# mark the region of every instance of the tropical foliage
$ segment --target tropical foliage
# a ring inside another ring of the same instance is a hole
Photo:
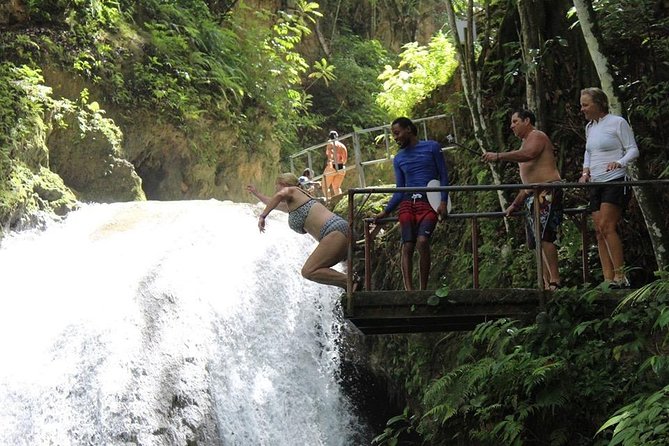
[[[666,444],[667,425],[667,379],[669,375],[669,319],[667,310],[669,301],[669,282],[665,276],[639,290],[610,315],[603,311],[606,299],[601,296],[601,290],[593,290],[577,298],[567,298],[566,294],[559,294],[547,307],[547,312],[539,315],[535,324],[523,327],[513,320],[501,320],[483,324],[469,334],[455,335],[416,344],[410,339],[395,338],[387,347],[407,354],[388,368],[405,386],[414,409],[390,421],[387,431],[376,439],[378,444],[393,444],[392,439],[401,439],[403,432],[415,430],[421,433],[423,440],[432,445],[448,444],[515,445],[535,444],[548,445],[613,445]],[[443,364],[438,370],[428,372],[419,364]],[[429,375],[436,377],[428,386],[422,386]]]
[[[241,4],[235,14],[218,15],[211,11],[205,2],[196,0],[171,1],[151,0],[132,2],[79,0],[75,1],[33,1],[28,5],[35,22],[50,26],[64,21],[70,29],[57,35],[15,32],[4,36],[4,46],[8,54],[18,62],[31,64],[49,56],[66,70],[74,70],[100,86],[105,93],[104,101],[122,107],[139,107],[156,111],[183,125],[200,118],[223,119],[232,123],[240,122],[248,114],[267,113],[277,118],[277,139],[293,140],[301,118],[309,114],[310,97],[297,88],[309,74],[315,80],[328,78],[333,70],[319,62],[310,74],[308,62],[297,52],[297,44],[312,31],[309,27],[318,16],[318,4],[299,0],[293,13],[272,13],[267,10],[253,10]],[[239,126],[240,136],[253,141],[254,133]]]
[[[410,115],[414,107],[430,95],[433,91],[449,82],[453,76],[458,64],[455,58],[455,51],[448,37],[440,32],[432,38],[426,47],[413,42],[404,45],[404,49],[400,56],[400,61],[397,68],[387,65],[379,78],[383,83],[384,92],[378,96],[378,102],[393,116],[405,116]]]
[[[534,102],[542,110],[544,129],[556,145],[562,178],[574,180],[583,157],[583,121],[578,109],[579,89],[600,83],[570,0],[515,1],[439,1],[349,0],[276,2],[264,8],[241,1],[161,0],[27,0],[28,21],[0,33],[0,203],[0,221],[3,225],[33,197],[34,183],[65,188],[49,170],[44,135],[66,122],[76,123],[78,135],[97,131],[117,150],[122,144],[119,125],[108,117],[140,111],[180,129],[186,137],[201,137],[188,155],[222,176],[231,159],[224,159],[220,148],[208,141],[207,128],[213,121],[230,130],[225,143],[245,154],[262,155],[280,144],[282,161],[305,146],[322,141],[331,127],[343,132],[380,125],[401,114],[416,117],[429,113],[453,113],[453,118],[432,137],[445,142],[446,133],[458,133],[463,146],[480,150],[482,142],[496,150],[515,149],[520,142],[508,131],[508,110]],[[590,289],[577,299],[559,295],[533,325],[506,320],[481,325],[473,333],[442,336],[392,337],[377,343],[384,370],[408,402],[375,443],[395,445],[407,441],[435,444],[613,444],[666,444],[668,436],[667,276],[653,282],[656,265],[643,217],[633,202],[623,224],[626,255],[635,284],[651,283],[630,297],[614,314],[602,313],[601,289]],[[669,6],[658,0],[589,0],[602,49],[610,61],[616,89],[641,148],[639,166],[642,178],[666,177],[669,106]],[[479,224],[480,286],[533,286],[533,253],[525,248],[523,222],[491,220]],[[434,286],[466,288],[472,285],[471,227],[454,220],[434,234]],[[518,183],[517,169],[506,165],[493,172],[468,151],[446,153],[453,184],[490,184],[496,173],[502,183]],[[573,288],[580,285],[579,253],[585,248],[594,283],[600,278],[595,245],[582,247],[577,227],[570,221],[563,225],[560,253],[563,282]],[[378,254],[384,270],[374,274],[386,287],[398,286],[397,234],[389,233],[387,249]],[[457,66],[455,34],[446,17],[469,18],[479,31]],[[500,204],[495,194],[455,194],[455,212],[496,210]],[[45,76],[65,72],[75,91],[69,99],[55,98]],[[465,96],[457,69],[467,69],[476,90]],[[667,200],[667,188],[651,193],[660,208]],[[573,193],[569,206],[584,205],[584,194]],[[538,87],[530,99],[527,86]],[[540,39],[534,48],[529,35]],[[376,202],[369,205],[377,210],[384,204]]]

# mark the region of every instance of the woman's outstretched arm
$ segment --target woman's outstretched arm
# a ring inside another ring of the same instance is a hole
[[[256,189],[254,185],[247,185],[246,190],[257,198],[266,205],[269,203],[272,197],[265,195],[261,193]],[[288,208],[285,202],[281,202],[276,208],[281,211],[288,212]]]
[[[284,187],[268,200],[268,202],[265,208],[259,217],[258,223],[258,227],[260,232],[264,232],[265,228],[266,218],[270,212],[276,208],[278,208],[281,204],[288,208],[286,201],[292,194],[294,188]]]

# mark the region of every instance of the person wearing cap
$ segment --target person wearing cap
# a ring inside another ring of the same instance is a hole
[[[346,146],[338,140],[339,137],[337,132],[333,130],[329,134],[329,140],[326,146],[326,165],[323,174],[323,192],[327,200],[333,196],[342,194],[341,186],[344,180],[345,174],[345,165],[347,161],[348,155]],[[329,194],[332,189],[332,195]]]
[[[442,191],[440,203],[436,211],[432,207],[425,193],[395,192],[383,211],[375,216],[375,220],[387,217],[395,208],[399,207],[399,220],[402,241],[401,256],[401,266],[404,285],[407,291],[413,291],[413,254],[416,249],[419,255],[419,290],[426,290],[431,266],[431,254],[429,241],[439,219],[447,217],[448,211],[448,191]],[[427,183],[434,179],[438,179],[441,186],[449,186],[449,181],[446,165],[439,142],[429,140],[419,140],[417,128],[411,120],[405,117],[401,117],[394,120],[391,126],[391,132],[400,149],[393,161],[397,187],[426,187]]]
[[[318,197],[322,197],[321,184],[313,180],[314,174],[313,170],[309,168],[305,168],[302,173],[302,174],[298,179],[301,187],[311,194]]]

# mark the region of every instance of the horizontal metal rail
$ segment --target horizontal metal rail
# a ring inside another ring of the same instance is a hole
[[[353,227],[356,216],[354,196],[361,194],[385,194],[415,192],[462,191],[473,192],[507,190],[530,190],[534,191],[550,188],[586,188],[602,186],[604,183],[590,182],[584,183],[562,182],[547,183],[484,185],[459,185],[432,187],[374,187],[349,189],[348,194],[349,248],[347,264],[348,270],[347,308],[350,312],[353,308],[352,277],[352,261],[355,243],[353,235]],[[478,220],[482,218],[503,218],[507,216],[505,212],[497,212],[456,213],[448,215],[447,219],[472,219],[472,250],[474,257],[474,288],[478,288]],[[375,223],[379,227],[383,224],[397,221],[397,217],[389,217],[377,220],[363,217],[365,241],[365,290],[371,290],[371,243],[376,233],[372,233],[369,228],[370,224]],[[581,215],[579,223],[582,239],[582,251],[583,281],[587,281],[588,276],[585,246],[587,245],[587,220],[584,214],[589,213],[586,207],[564,209],[566,215]],[[543,270],[542,272],[539,208],[539,200],[534,200],[534,217],[535,226],[534,230],[537,262],[537,283],[539,289],[543,289]],[[669,185],[669,180],[638,180],[634,181],[611,181],[604,184],[636,187],[658,185],[664,186]],[[508,215],[514,217],[525,215],[521,210]]]
[[[383,124],[385,125],[362,129],[356,129],[352,132],[343,135],[338,137],[336,141],[345,142],[349,151],[349,159],[354,159],[354,165],[346,168],[347,171],[357,167],[358,181],[359,187],[366,187],[364,167],[385,163],[391,161],[392,157],[390,153],[390,143],[392,140],[390,133],[391,124]],[[360,135],[383,132],[383,137],[385,144],[386,157],[370,160],[364,160],[361,146]],[[326,146],[330,141],[326,141],[308,147],[289,156],[290,167],[292,172],[297,174],[296,167],[296,162],[300,159],[306,157],[306,165],[303,160],[297,164],[305,166],[315,172],[314,167],[314,156],[320,157],[324,155]],[[427,117],[414,119],[413,122],[420,128],[419,132],[424,139],[428,139],[427,124],[430,121],[448,118],[454,119],[451,115],[441,114]],[[323,177],[322,173],[314,176],[313,180],[321,180]]]

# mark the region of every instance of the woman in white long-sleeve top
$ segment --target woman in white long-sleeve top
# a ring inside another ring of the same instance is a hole
[[[581,91],[580,101],[581,111],[588,122],[585,128],[586,144],[582,173],[579,182],[602,182],[602,186],[588,188],[590,200],[589,209],[592,213],[598,245],[598,250],[603,272],[604,279],[613,288],[628,288],[630,285],[624,273],[624,255],[622,242],[617,230],[617,225],[628,202],[631,192],[630,187],[609,185],[605,183],[623,181],[626,177],[628,164],[640,155],[632,129],[624,118],[609,113],[608,97],[600,88],[586,88]]]

